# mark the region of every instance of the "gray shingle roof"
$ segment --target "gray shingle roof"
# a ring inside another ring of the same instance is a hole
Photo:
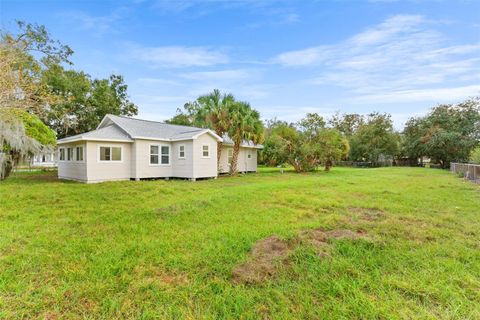
[[[133,141],[127,134],[115,125],[110,125],[103,127],[96,130],[76,135],[72,136],[62,139],[58,140],[59,143],[72,141],[83,140],[93,140],[97,139],[102,140],[116,140],[129,141]]]
[[[259,144],[255,144],[251,141],[247,141],[243,140],[241,146],[243,147],[247,147],[263,149],[263,145]],[[223,138],[223,144],[226,145],[232,145],[233,147],[234,143],[233,140],[227,135],[225,135],[221,138]]]
[[[105,116],[101,123],[96,130],[59,140],[58,143],[65,143],[70,141],[85,140],[113,140],[132,141],[137,138],[145,138],[149,139],[170,141],[175,140],[187,140],[195,138],[198,135],[208,131],[214,133],[213,131],[204,128],[167,124],[167,123],[145,120],[113,115],[110,114]],[[243,141],[242,147],[263,148],[263,145],[256,145],[251,142]],[[226,145],[233,145],[233,141],[226,135],[222,138]]]
[[[146,138],[171,140],[180,139],[190,139],[207,129],[201,128],[167,124],[166,123],[144,120],[112,115],[108,115],[108,118],[128,133],[131,138]]]

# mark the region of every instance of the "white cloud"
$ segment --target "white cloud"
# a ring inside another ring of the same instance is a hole
[[[132,55],[139,60],[150,63],[158,67],[170,67],[174,68],[185,67],[198,67],[209,66],[226,63],[229,61],[229,57],[225,54],[216,49],[205,47],[168,46],[163,46],[161,47],[137,47],[132,50]]]
[[[352,101],[362,103],[375,103],[379,101],[386,103],[396,103],[422,101],[432,101],[457,102],[466,98],[480,95],[480,85],[471,85],[467,86],[426,89],[421,89],[401,90],[382,93],[356,96],[350,99]]]
[[[441,102],[445,99],[463,99],[475,93],[478,87],[471,84],[480,79],[480,43],[456,44],[442,34],[431,28],[436,23],[417,15],[396,15],[345,40],[335,44],[325,45],[279,54],[272,61],[287,67],[308,67],[310,72],[317,75],[306,82],[316,85],[331,85],[349,89],[351,100],[360,103],[389,103],[423,101]]]
[[[114,32],[118,32],[118,22],[129,12],[129,8],[121,6],[117,9],[106,15],[101,15],[97,16],[89,14],[83,11],[66,11],[59,13],[59,18],[64,19],[73,24],[78,28],[90,31],[92,35],[98,36],[102,36],[106,33]]]

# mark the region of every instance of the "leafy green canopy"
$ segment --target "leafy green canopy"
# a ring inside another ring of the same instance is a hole
[[[349,157],[352,161],[367,161],[377,163],[386,159],[392,159],[398,154],[399,150],[400,137],[395,131],[393,127],[393,122],[390,115],[385,113],[383,114],[374,112],[368,115],[362,122],[349,138],[350,146],[351,147]]]
[[[404,142],[403,146],[405,154],[410,157],[415,158],[426,156],[439,163],[444,167],[448,167],[449,163],[455,161],[463,162],[468,160],[471,153],[474,148],[479,145],[480,133],[480,100],[477,98],[467,100],[456,105],[447,104],[435,106],[430,113],[423,117],[412,118],[407,122],[404,132]]]
[[[25,156],[31,156],[46,148],[56,145],[56,139],[55,132],[50,129],[37,117],[23,110],[14,108],[0,108],[0,181],[8,177],[13,167]]]
[[[88,74],[64,67],[72,65],[70,58],[73,52],[69,47],[51,39],[50,35],[44,26],[17,22],[17,32],[13,33],[2,30],[0,40],[0,103],[0,107],[15,107],[24,109],[34,113],[49,126],[57,132],[59,138],[93,130],[107,113],[130,116],[138,113],[137,107],[129,99],[123,77],[115,74],[106,79],[92,79]]]
[[[315,170],[319,165],[323,164],[328,172],[332,166],[333,162],[346,157],[348,153],[349,147],[348,142],[338,130],[333,128],[326,128],[326,123],[322,117],[314,113],[310,113],[296,124],[289,124],[285,122],[275,120],[271,122],[267,123],[266,137],[262,154],[262,160],[269,165],[279,165],[287,163],[293,166],[296,172],[305,172]]]
[[[25,134],[29,137],[34,139],[44,146],[52,146],[56,145],[56,136],[55,132],[48,127],[36,116],[27,112],[24,110],[16,108],[0,108],[0,121],[9,123],[13,123],[18,122],[22,124],[25,130]]]
[[[476,147],[471,153],[470,156],[470,160],[471,162],[476,164],[480,164],[480,147]]]

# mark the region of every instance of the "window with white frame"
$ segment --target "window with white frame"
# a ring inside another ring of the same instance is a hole
[[[67,148],[67,161],[73,161],[73,150],[74,152],[73,148]]]
[[[170,147],[166,145],[150,145],[150,164],[153,165],[169,165],[170,163]]]
[[[181,159],[185,159],[185,145],[179,145],[178,152],[178,158]]]
[[[64,148],[60,148],[59,151],[59,159],[60,161],[64,161],[65,159],[65,150]]]
[[[159,146],[157,145],[151,145],[150,148],[150,164],[154,164],[155,165],[159,164]]]
[[[205,144],[203,145],[202,146],[202,157],[205,158],[209,158],[210,156],[209,149],[209,145]]]
[[[252,157],[251,151],[248,151],[247,156],[248,159],[251,159]]]
[[[99,151],[100,155],[99,160],[102,161],[121,161],[122,159],[122,148],[120,147],[100,146]]]
[[[232,150],[231,148],[227,150],[227,160],[228,164],[230,164],[233,158],[233,148]]]
[[[83,161],[84,157],[84,155],[83,146],[77,146],[76,149],[76,161]]]
[[[166,165],[170,164],[170,147],[168,146],[161,146],[161,163],[162,165]]]

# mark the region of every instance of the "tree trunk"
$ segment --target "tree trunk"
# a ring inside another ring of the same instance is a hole
[[[333,165],[331,160],[327,160],[325,163],[325,171],[330,171],[330,170],[332,166]]]
[[[238,155],[239,155],[240,147],[240,143],[236,143],[235,141],[234,145],[232,159],[230,166],[230,175],[236,175],[237,173]]]
[[[217,142],[217,173],[220,173],[220,164],[221,154],[222,150],[223,142]]]

